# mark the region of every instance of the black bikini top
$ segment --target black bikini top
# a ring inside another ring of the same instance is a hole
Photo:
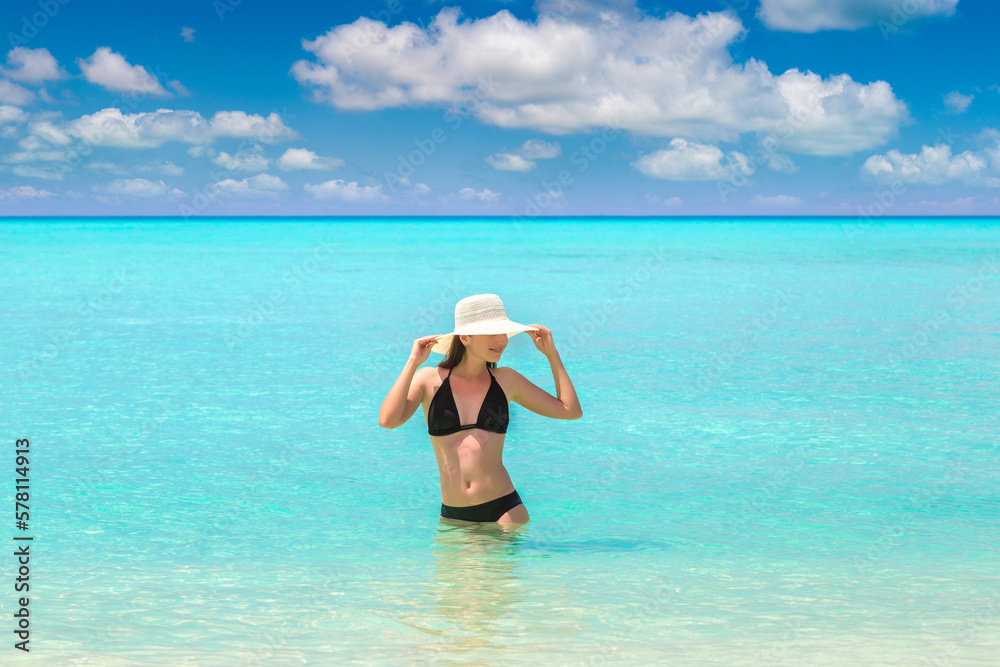
[[[448,435],[462,430],[475,428],[498,433],[505,433],[509,422],[508,401],[502,388],[487,366],[491,379],[491,384],[481,406],[476,423],[467,425],[460,425],[460,419],[449,382],[451,370],[431,400],[427,413],[428,433],[435,436]]]

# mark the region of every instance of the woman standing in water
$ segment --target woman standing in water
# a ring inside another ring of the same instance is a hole
[[[550,330],[540,325],[524,326],[508,319],[502,302],[496,294],[479,294],[461,299],[455,307],[455,330],[449,334],[427,336],[415,340],[407,363],[381,406],[378,423],[385,428],[395,428],[405,424],[421,404],[439,469],[442,498],[441,517],[452,520],[509,524],[527,523],[530,518],[502,462],[502,452],[509,419],[508,402],[512,401],[542,416],[560,419],[579,419],[583,412],[569,377],[556,350]],[[513,369],[496,365],[507,345],[509,337],[523,331],[529,332],[537,349],[550,361],[558,396],[552,396]],[[419,368],[432,351],[448,355],[435,367]]]

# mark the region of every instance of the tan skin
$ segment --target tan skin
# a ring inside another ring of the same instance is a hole
[[[515,488],[502,460],[505,435],[476,428],[461,431],[445,436],[429,436],[439,467],[442,501],[446,505],[460,507],[484,503],[511,493]],[[557,419],[579,419],[582,412],[575,390],[556,350],[551,331],[541,325],[533,324],[537,331],[528,331],[537,349],[550,361],[558,396],[551,395],[508,366],[490,369],[509,400],[540,415]],[[423,408],[425,424],[430,402],[448,374],[447,370],[435,366],[421,367],[440,335],[432,335],[415,340],[407,364],[381,406],[379,424],[386,428],[395,428],[406,423],[420,404]],[[474,422],[491,382],[486,362],[498,362],[508,343],[508,334],[459,336],[466,349],[461,362],[452,369],[450,383],[462,425]],[[522,503],[503,514],[497,524],[522,524],[529,522],[529,514]],[[454,523],[469,524],[474,522],[444,519]]]

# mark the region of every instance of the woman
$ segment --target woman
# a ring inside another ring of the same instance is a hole
[[[529,517],[502,462],[502,453],[509,416],[509,400],[541,415],[558,419],[579,419],[583,414],[573,386],[554,345],[551,330],[539,325],[524,326],[508,319],[498,295],[482,294],[461,299],[455,307],[455,330],[449,334],[426,336],[415,340],[408,361],[380,408],[379,423],[383,428],[396,428],[406,423],[419,405],[423,406],[426,423],[439,468],[442,499],[441,516],[447,520],[527,524]],[[511,368],[496,366],[511,336],[525,330],[530,333],[537,349],[550,361],[558,397],[554,397]],[[448,355],[438,366],[419,368],[432,351]]]

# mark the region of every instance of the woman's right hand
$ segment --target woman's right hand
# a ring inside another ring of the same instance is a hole
[[[441,336],[439,335],[432,335],[419,338],[414,341],[410,357],[421,364],[428,359],[431,349]]]

